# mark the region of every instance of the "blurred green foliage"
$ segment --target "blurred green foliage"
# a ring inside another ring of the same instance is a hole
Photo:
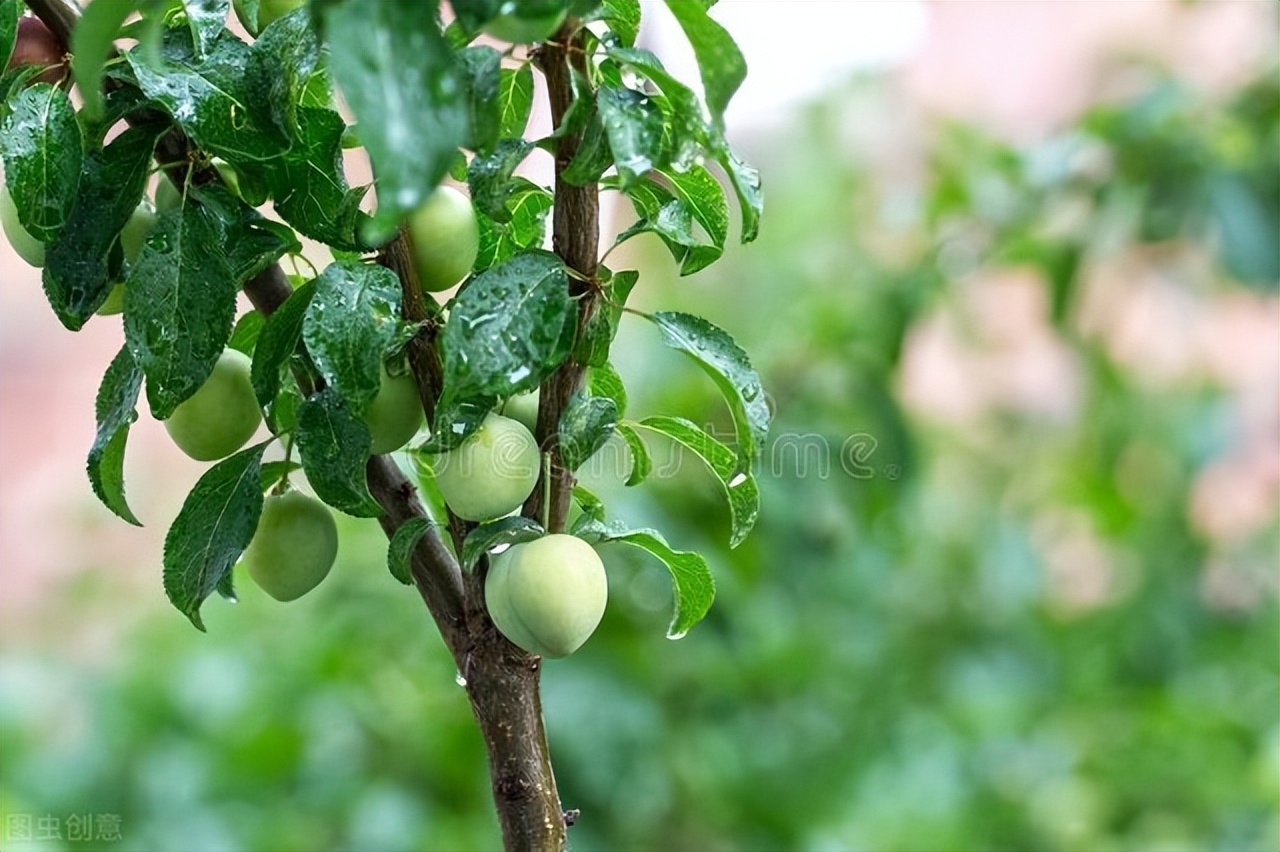
[[[545,705],[564,803],[584,812],[572,835],[575,850],[1256,850],[1276,848],[1279,745],[1275,560],[1280,533],[1276,520],[1224,545],[1191,526],[1190,485],[1207,464],[1229,451],[1243,428],[1224,388],[1205,378],[1154,384],[1080,327],[1083,269],[1137,246],[1191,245],[1218,262],[1185,285],[1204,303],[1247,287],[1274,293],[1280,272],[1280,92],[1273,69],[1225,103],[1209,101],[1166,76],[1134,100],[1096,106],[1072,130],[1025,151],[969,127],[921,122],[876,154],[868,130],[903,108],[884,81],[864,82],[823,102],[754,156],[768,180],[769,207],[760,241],[689,282],[656,249],[643,258],[645,304],[706,313],[742,340],[763,372],[777,412],[774,452],[762,474],[764,518],[738,550],[724,551],[727,520],[713,481],[691,464],[633,491],[604,475],[592,482],[617,516],[661,527],[675,546],[706,552],[718,572],[719,596],[708,620],[676,645],[663,639],[670,601],[664,572],[618,547],[606,549],[612,599],[601,630],[578,655],[546,666]],[[481,850],[497,848],[481,747],[455,673],[416,596],[386,575],[385,542],[373,523],[348,520],[334,576],[304,602],[280,607],[241,578],[242,603],[207,607],[208,636],[160,606],[139,616],[106,660],[87,662],[51,641],[46,651],[8,649],[0,659],[0,808],[6,814],[119,813],[128,851]],[[1039,271],[1054,334],[1071,352],[1081,378],[1077,411],[1059,418],[994,404],[963,424],[923,415],[903,403],[902,355],[922,323],[952,308],[975,273],[1014,266]],[[637,413],[673,411],[727,429],[704,377],[640,328],[626,328],[617,355]],[[1103,554],[1112,576],[1101,597],[1077,599],[1046,544],[1045,519],[1058,519]],[[70,623],[117,622],[126,608],[101,571],[89,570],[49,619]],[[1237,606],[1217,605],[1205,591],[1209,562],[1262,567],[1256,593]],[[29,848],[99,848],[44,840]]]

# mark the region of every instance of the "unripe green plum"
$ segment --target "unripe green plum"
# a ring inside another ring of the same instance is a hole
[[[237,451],[253,436],[261,420],[261,412],[250,379],[251,359],[241,352],[228,348],[223,351],[207,380],[192,396],[180,404],[164,423],[174,442],[191,458],[201,461],[210,461],[223,458]]]
[[[329,573],[335,561],[338,547],[338,532],[332,513],[321,501],[297,491],[288,491],[281,495],[272,495],[266,499],[254,536],[243,555],[244,562],[253,580],[272,597],[283,602],[295,600],[315,588]]]
[[[581,539],[565,534],[550,534],[528,543],[514,545],[505,553],[494,559],[485,582],[485,597],[490,616],[502,634],[529,653],[551,658],[563,657],[578,649],[592,634],[602,618],[607,602],[607,579],[603,564],[593,548]]]
[[[531,392],[510,397],[505,403],[501,411],[502,415],[516,420],[525,426],[532,433],[536,433],[536,426],[540,397],[540,391],[536,389]]]
[[[19,221],[17,209],[5,185],[0,180],[0,227],[11,245],[20,258],[33,267],[43,267],[45,259],[45,245],[28,232]]]
[[[470,199],[450,186],[441,186],[419,207],[408,218],[408,228],[414,263],[422,290],[434,292],[444,290],[457,284],[469,274],[478,254],[479,240],[478,226]]]
[[[483,32],[495,38],[515,44],[526,44],[543,41],[554,35],[567,16],[567,9],[551,9],[543,14],[519,16],[513,13],[500,15],[487,22],[482,28]]]
[[[49,66],[47,70],[31,79],[28,83],[56,83],[63,77],[65,56],[62,48],[57,39],[44,23],[36,17],[27,16],[19,19],[13,50],[5,71],[24,66]]]
[[[135,264],[148,235],[156,221],[156,213],[145,199],[138,206],[122,230],[120,236],[121,246],[125,257],[130,265]],[[114,315],[122,312],[124,296],[124,282],[118,282],[113,287],[104,303],[96,310],[99,315]]]
[[[235,0],[234,7],[237,17],[240,22],[250,34],[256,36],[269,25],[279,18],[303,6],[306,0],[260,0],[258,7],[256,26],[249,13],[249,4],[243,0]]]
[[[485,521],[503,516],[520,506],[530,495],[538,479],[540,462],[539,449],[533,436],[523,425],[509,418],[490,413],[476,432],[452,450],[438,457],[435,466],[437,484],[446,502],[456,515],[466,520]]]
[[[391,375],[383,368],[380,389],[362,417],[372,436],[371,454],[377,455],[392,452],[401,448],[417,434],[423,422],[424,414],[416,383],[411,374]]]

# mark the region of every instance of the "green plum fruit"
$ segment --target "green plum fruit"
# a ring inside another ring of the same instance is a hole
[[[592,634],[602,618],[607,602],[607,578],[602,562],[593,548],[583,540],[567,534],[551,534],[527,543],[515,545],[494,559],[485,582],[485,597],[490,616],[502,634],[529,653],[551,658],[563,657],[578,649]]]
[[[335,561],[338,547],[338,532],[332,513],[321,501],[297,491],[290,490],[280,495],[269,496],[265,501],[255,534],[243,555],[243,560],[253,580],[272,597],[283,602],[295,600],[315,588],[329,573]]]
[[[181,208],[183,199],[181,190],[165,177],[161,177],[155,193],[155,208],[160,214]]]
[[[521,505],[531,493],[539,477],[540,453],[534,437],[522,424],[491,412],[478,430],[454,449],[437,457],[435,467],[436,481],[446,502],[456,515],[469,521],[487,521],[507,514]]]
[[[478,253],[479,231],[471,201],[459,191],[449,186],[441,186],[419,207],[408,218],[408,228],[414,264],[422,290],[434,292],[444,290],[457,284],[470,273]]]
[[[531,392],[510,397],[503,406],[501,414],[507,417],[514,419],[522,424],[532,433],[536,433],[536,426],[540,396],[540,391],[536,389]]]
[[[416,383],[411,374],[391,375],[383,368],[381,376],[381,383],[377,394],[365,412],[363,418],[371,434],[372,440],[371,454],[377,455],[392,452],[401,448],[416,435],[423,423],[424,414]]]
[[[223,458],[237,451],[253,436],[261,420],[261,412],[250,379],[251,359],[241,352],[228,348],[223,351],[207,380],[192,396],[180,404],[164,423],[172,439],[191,458],[201,461],[210,461]]]
[[[135,210],[121,232],[120,241],[126,259],[130,265],[135,264],[148,235],[156,221],[156,213],[145,199]],[[124,297],[124,282],[117,282],[112,288],[105,302],[96,310],[99,315],[114,315],[122,312]]]
[[[0,227],[11,245],[20,258],[33,267],[43,267],[45,259],[45,245],[28,232],[19,221],[17,209],[5,185],[0,180]]]

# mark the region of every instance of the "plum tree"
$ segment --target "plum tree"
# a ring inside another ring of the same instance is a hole
[[[371,434],[372,442],[371,453],[375,455],[392,452],[401,448],[419,431],[423,422],[423,410],[417,387],[411,375],[407,373],[392,376],[384,367],[381,374],[381,383],[377,394],[366,410],[363,419]]]
[[[409,216],[408,227],[414,263],[421,288],[434,293],[455,285],[470,273],[477,256],[479,244],[479,231],[471,201],[456,189],[442,185],[420,206]]]
[[[144,198],[135,210],[121,232],[120,237],[121,246],[126,260],[130,265],[135,264],[149,233],[156,223],[156,212]],[[106,300],[96,313],[102,315],[114,315],[122,312],[124,297],[124,282],[117,282],[112,288]]]
[[[0,180],[0,226],[9,242],[20,258],[33,267],[43,267],[45,260],[45,246],[25,229],[19,221],[17,209],[7,189]]]
[[[14,46],[6,70],[26,66],[48,66],[47,70],[35,76],[30,82],[37,83],[56,83],[63,77],[64,53],[58,40],[42,21],[34,17],[24,17],[19,20]]]
[[[492,562],[485,584],[485,600],[491,617],[500,631],[515,644],[532,654],[553,658],[566,656],[579,648],[592,634],[602,618],[607,602],[607,581],[604,567],[596,551],[582,539],[567,534],[550,534],[527,543],[517,544]]]
[[[288,490],[284,494],[267,496],[253,537],[243,556],[243,561],[254,581],[274,599],[284,602],[295,600],[315,588],[329,573],[335,561],[338,547],[338,532],[332,513],[321,501],[295,490]]]
[[[484,25],[483,32],[495,38],[515,44],[524,44],[544,41],[554,34],[567,17],[567,10],[562,7],[557,9],[554,4],[547,4],[547,10],[541,11],[520,13],[516,11],[499,15]]]
[[[479,429],[454,449],[437,457],[436,480],[448,506],[459,517],[473,521],[485,521],[505,515],[520,506],[529,496],[539,476],[540,458],[537,444],[529,430],[515,420],[491,412],[485,418]]]
[[[166,429],[176,444],[191,458],[201,461],[211,461],[226,457],[242,447],[256,431],[261,420],[261,412],[250,379],[251,359],[239,351],[228,348],[223,351],[206,381],[192,396],[177,406],[170,417],[164,421]]]
[[[501,411],[504,416],[509,417],[521,423],[531,432],[535,432],[540,398],[540,392],[536,389],[528,393],[515,395],[507,399]]]

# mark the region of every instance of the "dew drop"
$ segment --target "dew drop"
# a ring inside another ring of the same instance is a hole
[[[747,480],[747,474],[740,471],[733,476],[729,481],[727,487],[732,488],[738,487]]]
[[[682,639],[687,635],[687,631],[682,631],[677,633],[669,633],[666,638],[673,641]]]
[[[467,685],[467,681],[461,671],[455,671],[455,676],[454,680],[457,685],[465,688]]]

